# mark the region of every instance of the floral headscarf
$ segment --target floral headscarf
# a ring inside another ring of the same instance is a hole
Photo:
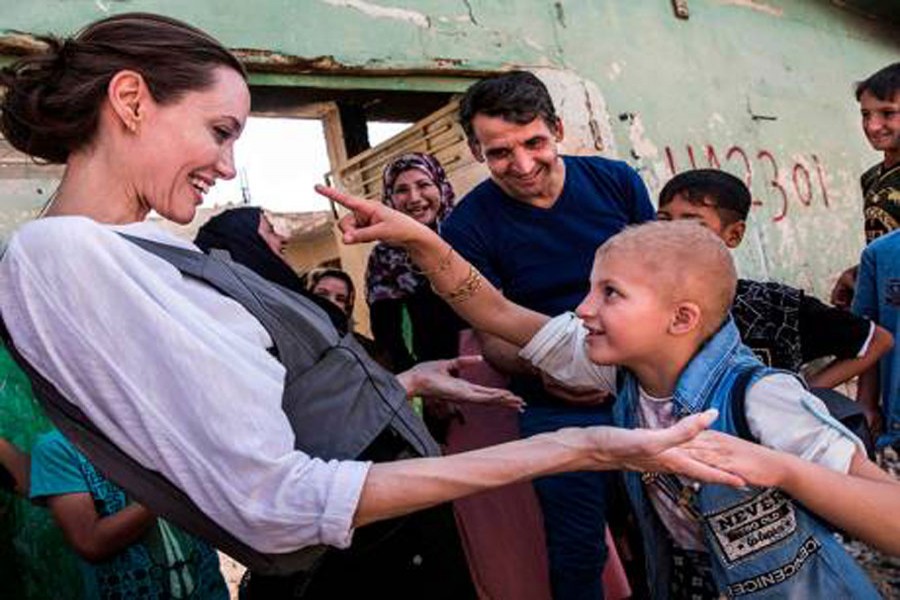
[[[370,256],[366,276],[367,303],[371,304],[380,300],[391,299],[400,299],[412,294],[423,285],[427,285],[427,279],[413,270],[412,263],[406,250],[382,243],[374,248]],[[400,174],[411,169],[417,169],[429,176],[440,192],[440,202],[435,221],[429,226],[438,231],[441,223],[452,211],[455,196],[451,185],[442,166],[433,155],[422,153],[409,153],[400,156],[386,166],[383,173],[383,195],[382,202],[395,209],[392,199],[394,185]]]

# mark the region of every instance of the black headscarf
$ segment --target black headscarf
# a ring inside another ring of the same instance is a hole
[[[226,250],[234,261],[247,267],[266,279],[310,299],[326,311],[334,326],[342,333],[346,333],[348,326],[347,318],[340,309],[327,300],[316,296],[306,290],[301,280],[282,258],[272,251],[266,242],[259,234],[260,219],[265,218],[261,209],[257,207],[241,207],[228,210],[212,218],[200,228],[194,242],[202,250],[207,253],[214,249]]]

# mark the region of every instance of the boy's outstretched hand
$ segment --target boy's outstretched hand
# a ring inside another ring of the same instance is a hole
[[[690,450],[693,440],[711,425],[718,415],[717,411],[709,410],[702,413],[684,418],[670,428],[655,430],[644,429],[594,428],[602,438],[597,440],[598,460],[618,462],[625,469],[643,472],[672,472],[701,481],[738,487],[746,485],[745,480],[724,467],[713,457]]]
[[[784,483],[786,461],[799,459],[740,438],[717,431],[703,431],[685,445],[688,452],[697,459],[703,462],[731,472],[743,478],[749,485],[761,487],[779,487]]]
[[[362,199],[323,185],[316,185],[314,191],[345,207],[351,212],[340,219],[338,225],[342,233],[343,243],[353,244],[376,241],[384,241],[396,245],[404,245],[423,235],[428,235],[431,231],[410,217],[379,202]]]

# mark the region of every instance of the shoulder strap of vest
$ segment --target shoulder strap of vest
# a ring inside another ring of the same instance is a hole
[[[261,277],[250,269],[232,261],[227,253],[219,252],[208,254],[120,233],[120,236],[144,250],[164,260],[184,274],[205,282],[223,294],[239,302],[256,318],[269,333],[277,347],[281,346],[285,338],[289,337],[302,347],[306,347],[312,356],[319,356],[338,342],[340,337],[326,312],[314,302],[303,296],[292,293]],[[284,326],[285,314],[277,314],[272,311],[272,304],[265,304],[265,295],[276,289],[289,293],[291,300],[304,316],[304,335],[294,335],[294,328]],[[266,294],[251,285],[255,280],[265,283]]]
[[[20,354],[12,340],[4,321],[0,317],[0,336],[14,360],[30,379],[35,395],[55,426],[82,451],[97,468],[134,498],[162,517],[191,533],[207,541],[254,571],[270,574],[285,574],[313,569],[327,550],[326,546],[317,546],[283,554],[263,554],[239,540],[203,513],[189,497],[161,474],[143,466],[120,449],[88,419],[78,407],[70,402]]]
[[[749,367],[740,372],[735,379],[731,389],[731,396],[730,398],[733,422],[735,426],[737,434],[744,440],[755,442],[759,441],[751,432],[746,416],[746,394],[748,389],[756,374],[765,367],[757,365]]]

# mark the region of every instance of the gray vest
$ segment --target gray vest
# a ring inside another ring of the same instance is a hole
[[[377,459],[439,455],[439,448],[410,406],[405,391],[396,378],[374,362],[350,333],[342,337],[334,328],[325,312],[306,298],[270,282],[243,266],[232,262],[226,253],[206,254],[123,235],[133,243],[172,264],[185,275],[203,281],[242,305],[260,322],[272,338],[277,357],[286,370],[282,407],[294,431],[296,449],[323,459],[354,459],[364,455]],[[325,551],[325,547],[305,548],[289,554],[262,554],[244,544],[204,515],[186,495],[158,473],[141,466],[116,447],[81,412],[23,360],[11,343],[10,350],[31,377],[37,396],[59,429],[74,442],[100,470],[153,512],[206,540],[256,572],[276,574],[310,569]]]

